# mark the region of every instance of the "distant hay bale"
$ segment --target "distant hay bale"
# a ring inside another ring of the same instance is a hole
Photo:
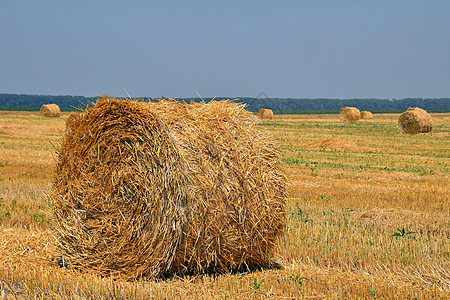
[[[400,133],[405,134],[414,134],[431,132],[432,130],[433,124],[431,116],[424,110],[418,107],[412,108],[411,107],[399,116],[398,123],[398,128]]]
[[[262,108],[258,111],[258,115],[259,119],[264,120],[269,120],[273,119],[274,115],[272,110],[270,109],[266,109]]]
[[[360,119],[361,119],[361,114],[359,110],[357,108],[353,107],[345,107],[341,109],[339,114],[340,119],[346,121],[356,121]]]
[[[359,112],[361,113],[361,119],[373,119],[373,114],[369,111],[363,111]]]
[[[79,114],[73,114],[68,120],[58,157],[58,162],[52,187],[48,193],[55,220],[54,225],[61,255],[73,268],[129,279],[158,276],[173,273],[186,273],[221,272],[264,265],[271,259],[277,238],[282,234],[285,222],[285,178],[280,168],[280,154],[269,135],[259,128],[256,117],[240,105],[224,101],[191,104],[165,99],[152,103],[102,97],[94,106]]]
[[[43,104],[40,110],[40,114],[45,117],[60,117],[61,113],[59,106],[56,104]]]

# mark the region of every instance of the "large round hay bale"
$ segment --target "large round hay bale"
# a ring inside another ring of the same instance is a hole
[[[361,119],[361,114],[359,110],[357,108],[353,107],[345,107],[341,109],[339,115],[340,119],[346,121],[356,121],[360,119]]]
[[[359,112],[361,113],[361,119],[373,119],[373,114],[369,111],[363,111]]]
[[[433,124],[431,116],[424,110],[418,107],[412,108],[411,107],[399,116],[398,123],[398,128],[400,133],[405,134],[414,134],[431,132],[432,130]]]
[[[270,109],[266,109],[262,108],[258,111],[258,115],[259,119],[264,120],[269,120],[273,119],[274,115],[272,110]]]
[[[44,104],[40,109],[40,114],[45,117],[60,117],[61,113],[59,106],[56,104]]]
[[[268,134],[259,128],[257,118],[240,105],[224,101],[191,104],[165,99],[154,103],[104,97],[83,113],[69,117],[58,158],[58,163],[49,197],[52,202],[56,234],[62,256],[75,268],[92,270],[98,274],[117,276],[128,279],[157,276],[173,272],[186,273],[219,272],[264,265],[271,259],[276,241],[282,232],[285,222],[285,178],[280,169],[280,154]]]

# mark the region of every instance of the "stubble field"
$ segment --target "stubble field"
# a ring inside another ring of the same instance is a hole
[[[42,298],[65,299],[286,299],[330,299],[354,298],[365,299],[390,298],[412,299],[447,298],[450,293],[450,114],[431,114],[434,122],[433,134],[399,135],[396,126],[398,114],[375,114],[374,119],[355,122],[340,122],[337,115],[277,115],[274,120],[260,124],[275,138],[282,153],[285,171],[288,177],[287,222],[284,235],[277,245],[274,259],[282,265],[282,269],[268,269],[245,273],[175,277],[159,280],[128,282],[104,278],[59,267],[55,257],[55,242],[52,232],[52,217],[45,194],[51,182],[56,159],[55,152],[63,132],[68,113],[59,118],[43,118],[33,112],[0,112],[0,299]]]

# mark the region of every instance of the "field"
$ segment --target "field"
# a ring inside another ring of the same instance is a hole
[[[275,260],[283,266],[279,269],[268,269],[245,273],[191,276],[133,282],[128,282],[79,273],[59,266],[55,258],[55,242],[52,232],[52,218],[45,194],[51,182],[57,149],[68,113],[59,118],[42,118],[35,112],[0,112],[0,299],[44,298],[61,299],[328,299],[413,299],[450,298],[450,114],[432,114],[434,125],[433,134],[399,135],[396,126],[398,114],[375,114],[374,119],[355,122],[340,122],[337,115],[277,115],[275,119],[261,124],[272,135],[282,151],[285,171],[289,181],[289,197],[287,201],[287,222],[285,234],[276,247]]]

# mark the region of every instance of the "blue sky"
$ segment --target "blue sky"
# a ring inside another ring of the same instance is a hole
[[[125,88],[132,97],[170,96],[184,98],[196,97],[195,90],[205,97],[254,97],[262,91],[272,97],[359,98],[450,97],[450,1],[381,0],[377,1],[346,1],[324,0],[298,1],[126,1],[0,0],[0,93],[98,96],[104,94],[126,97]]]

